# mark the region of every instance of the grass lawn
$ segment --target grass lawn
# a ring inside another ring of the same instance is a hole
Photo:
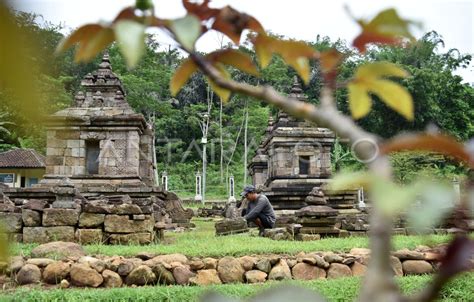
[[[159,254],[180,253],[190,256],[197,256],[202,257],[207,256],[214,257],[226,255],[239,256],[243,255],[276,253],[281,254],[296,254],[300,252],[323,251],[347,252],[353,247],[368,247],[368,237],[330,238],[311,242],[289,241],[276,241],[265,238],[251,236],[247,234],[215,237],[214,232],[214,222],[201,219],[195,219],[197,230],[180,233],[166,232],[164,243],[143,246],[135,245],[123,245],[119,246],[103,245],[86,245],[85,248],[89,254],[114,255],[132,256],[144,251]],[[394,236],[393,241],[395,249],[407,248],[412,249],[419,245],[426,245],[430,246],[448,242],[451,237],[446,235],[430,235],[426,236]],[[36,244],[15,244],[12,248],[12,254],[28,256]]]
[[[361,282],[359,277],[299,282],[294,281],[287,283],[279,282],[267,283],[259,285],[231,284],[207,287],[187,286],[155,286],[135,288],[101,289],[72,289],[62,290],[58,289],[48,290],[22,288],[14,292],[0,294],[0,301],[79,301],[83,302],[90,301],[197,301],[205,292],[212,290],[234,298],[246,298],[266,288],[288,284],[304,287],[319,292],[330,301],[351,301],[356,298]],[[474,301],[474,293],[473,289],[474,279],[474,272],[460,277],[453,281],[445,287],[442,293],[442,301]],[[431,279],[431,275],[396,278],[398,283],[404,293],[415,292]]]

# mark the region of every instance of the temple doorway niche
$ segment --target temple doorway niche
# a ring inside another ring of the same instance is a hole
[[[98,140],[87,140],[85,146],[86,144],[86,160],[87,174],[92,175],[98,174],[99,168],[100,143]]]
[[[309,174],[310,164],[310,156],[299,156],[299,174],[302,175],[307,175]]]

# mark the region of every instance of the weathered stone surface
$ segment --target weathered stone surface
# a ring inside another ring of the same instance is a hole
[[[31,258],[26,261],[27,264],[32,264],[41,268],[48,266],[48,265],[53,263],[56,262],[55,260],[47,258]]]
[[[125,203],[125,204],[116,205],[112,207],[110,207],[110,214],[125,215],[135,215],[142,214],[141,208],[138,205],[134,204],[129,204]]]
[[[216,235],[227,235],[240,233],[249,231],[248,230],[248,228],[246,220],[241,217],[240,218],[228,219],[227,218],[217,222],[215,224]]]
[[[286,261],[289,267],[292,268],[298,263],[296,259],[286,259]]]
[[[364,276],[367,270],[367,266],[364,265],[358,262],[354,262],[351,267],[352,275],[355,276]]]
[[[188,259],[185,255],[177,253],[173,254],[160,255],[155,257],[152,260],[157,263],[167,263],[169,264],[173,262],[178,262],[183,264],[187,264],[188,263]],[[203,259],[206,260],[207,258]]]
[[[158,263],[152,267],[152,270],[156,276],[157,280],[158,283],[167,285],[171,285],[176,283],[176,281],[172,272],[167,269],[164,264]]]
[[[127,285],[138,285],[138,286],[154,284],[156,282],[157,278],[155,274],[153,272],[151,268],[145,265],[140,265],[132,271],[131,270],[130,274],[126,277],[125,282]]]
[[[297,234],[296,236],[296,240],[303,241],[314,241],[322,239],[320,234]]]
[[[92,228],[100,226],[104,223],[105,218],[105,214],[90,213],[84,212],[80,214],[79,219],[79,227],[86,228]]]
[[[332,263],[329,268],[327,272],[327,277],[328,279],[344,277],[348,277],[352,276],[352,272],[349,266],[343,264],[337,263]]]
[[[272,268],[270,260],[267,258],[262,258],[257,261],[255,266],[256,266],[257,269],[268,274]]]
[[[42,222],[43,226],[74,226],[78,223],[79,217],[79,211],[75,209],[51,208],[47,208],[49,209],[44,209],[43,214]]]
[[[250,256],[243,256],[238,259],[242,267],[245,271],[248,271],[253,269],[257,261],[258,260],[254,257]]]
[[[185,285],[189,284],[189,279],[195,276],[195,272],[194,274],[188,267],[184,266],[178,266],[174,268],[173,269],[173,275],[177,285]]]
[[[304,207],[301,209],[297,211],[295,211],[295,215],[298,217],[324,217],[337,216],[338,212],[338,211],[330,207],[320,205],[322,206],[310,206]]]
[[[104,223],[105,231],[109,233],[126,233],[153,232],[154,221],[150,215],[150,218],[143,221],[136,221],[129,219],[129,215],[106,215]]]
[[[204,269],[217,269],[217,263],[218,263],[217,259],[212,258],[208,257],[203,259],[204,267]]]
[[[116,245],[120,244],[124,245],[133,244],[150,244],[153,240],[153,234],[148,232],[140,232],[142,233],[120,234],[108,234],[107,237],[110,244],[116,244]]]
[[[25,209],[23,209],[22,212],[22,219],[24,226],[31,227],[40,226],[41,224],[41,213],[37,211]]]
[[[392,253],[392,255],[400,259],[401,261],[406,260],[424,260],[424,258],[425,258],[423,253],[416,251],[412,251],[407,249],[403,249]]]
[[[413,275],[428,274],[433,272],[433,268],[431,264],[429,262],[422,260],[407,260],[402,262],[402,266],[404,274],[407,275]]]
[[[6,233],[16,233],[21,232],[22,227],[23,225],[22,214],[20,213],[14,213],[0,212],[0,223],[2,227],[2,231]]]
[[[121,277],[120,276],[120,275],[113,271],[106,269],[102,272],[102,276],[104,280],[103,285],[104,287],[109,288],[117,288],[122,286],[123,282]]]
[[[330,253],[332,254],[327,254],[323,257],[326,262],[331,263],[335,262],[338,263],[342,263],[344,259],[343,258],[342,256],[336,254]]]
[[[130,259],[124,259],[118,262],[117,267],[117,272],[120,276],[124,276],[128,275],[131,271],[143,263],[144,262],[139,259],[132,258]]]
[[[352,248],[349,253],[353,255],[359,256],[362,255],[370,255],[370,249],[364,248]]]
[[[201,260],[191,260],[189,263],[189,265],[191,269],[192,270],[196,271],[204,268],[204,262]]]
[[[268,275],[266,273],[259,270],[250,270],[245,273],[245,278],[248,284],[249,283],[260,283],[265,282]]]
[[[81,244],[99,244],[104,243],[104,237],[102,229],[77,229],[75,233],[75,237],[77,241]]]
[[[85,203],[84,208],[84,212],[90,213],[101,214],[109,214],[111,209],[112,205],[108,204],[106,200],[93,200]]]
[[[106,268],[106,264],[105,261],[102,260],[94,257],[88,256],[84,256],[80,258],[79,259],[77,262],[82,264],[86,264],[90,267],[94,269],[100,273]]]
[[[12,257],[11,257],[9,262],[8,271],[11,274],[16,274],[21,268],[25,263],[25,261],[23,257],[21,256],[14,256]]]
[[[98,287],[103,283],[103,279],[102,275],[98,273],[95,269],[90,268],[87,264],[74,264],[71,268],[70,275],[72,284],[76,286],[85,287]]]
[[[330,264],[324,260],[324,258],[318,255],[312,254],[308,254],[310,255],[306,255],[302,260],[302,262],[317,266],[325,269],[329,268]]]
[[[232,257],[224,257],[219,260],[217,269],[220,278],[223,283],[243,282],[243,278],[245,271],[242,267],[239,260]]]
[[[53,241],[66,241],[73,242],[75,239],[75,228],[72,226],[58,226],[54,227],[23,227],[23,243],[47,243]]]
[[[35,248],[31,251],[31,257],[37,258],[44,257],[56,259],[64,259],[68,257],[78,257],[85,256],[86,254],[83,248],[79,244],[71,242],[63,242],[60,241],[56,242],[52,242],[40,245]]]
[[[268,276],[269,281],[270,280],[279,280],[290,279],[292,278],[290,269],[285,260],[281,259],[280,260],[271,270]]]
[[[70,270],[70,264],[65,262],[59,261],[55,261],[57,262],[52,263],[47,266],[46,267],[43,272],[43,281],[49,284],[57,284],[61,282],[61,280],[66,279],[69,274]]]
[[[19,270],[16,276],[16,280],[18,284],[22,285],[35,283],[39,283],[41,279],[41,272],[39,268],[35,265],[31,264],[26,264]]]
[[[191,284],[195,285],[199,285],[203,286],[208,285],[213,285],[222,284],[221,280],[219,278],[217,271],[214,269],[204,269],[206,270],[202,270],[198,271],[196,276],[191,278],[189,280]]]
[[[392,256],[390,257],[390,261],[392,269],[392,270],[395,276],[403,276],[403,270],[401,261],[396,257]]]
[[[42,212],[44,208],[48,205],[48,202],[45,200],[31,199],[25,204],[24,204],[22,208],[25,209],[37,211]]]
[[[292,269],[292,274],[294,279],[301,280],[305,280],[324,279],[326,276],[326,271],[316,266],[311,265],[306,263],[297,263]]]
[[[68,282],[66,279],[62,279],[64,280],[61,280],[60,284],[60,288],[63,289],[69,288],[70,286],[69,280]]]

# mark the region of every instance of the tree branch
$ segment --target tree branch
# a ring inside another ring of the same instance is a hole
[[[190,56],[203,73],[218,85],[233,92],[250,96],[275,106],[293,116],[303,118],[320,126],[329,128],[342,138],[347,139],[352,143],[362,140],[369,140],[378,145],[379,139],[375,136],[356,125],[353,120],[339,112],[336,108],[331,89],[324,87],[321,93],[321,106],[317,107],[311,104],[283,96],[270,86],[254,86],[225,79],[221,75],[205,58],[193,52]],[[359,301],[401,301],[401,296],[394,281],[390,261],[391,241],[390,243],[392,225],[391,218],[383,215],[374,204],[371,220],[371,261],[363,289],[359,297]],[[369,165],[370,170],[380,178],[390,179],[392,171],[388,159],[384,156],[377,156]],[[372,158],[374,150],[370,144],[357,144],[354,149],[359,158]]]

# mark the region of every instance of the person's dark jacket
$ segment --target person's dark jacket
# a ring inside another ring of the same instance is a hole
[[[246,213],[244,217],[247,221],[254,221],[260,214],[266,217],[271,223],[273,226],[275,223],[276,217],[272,206],[270,202],[266,196],[262,194],[259,194],[256,201],[252,202],[248,202]]]

